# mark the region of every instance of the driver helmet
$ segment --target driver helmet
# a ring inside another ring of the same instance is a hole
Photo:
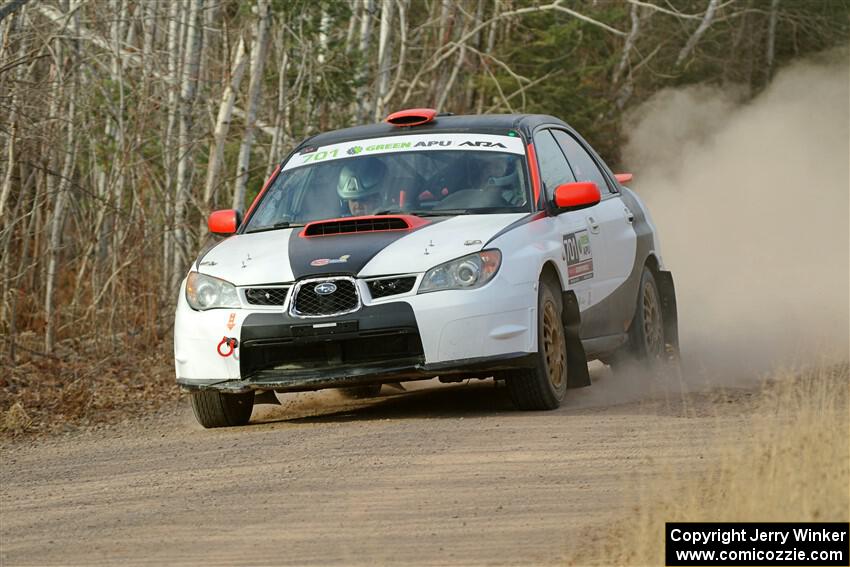
[[[377,195],[381,189],[381,184],[386,172],[386,166],[379,160],[375,158],[361,158],[348,165],[343,166],[339,175],[337,190],[339,197],[344,200],[358,200]]]
[[[482,189],[492,188],[496,187],[501,188],[512,188],[515,184],[517,180],[517,171],[512,161],[507,161],[501,156],[489,156],[485,157],[477,157],[475,168],[479,179],[478,186]]]

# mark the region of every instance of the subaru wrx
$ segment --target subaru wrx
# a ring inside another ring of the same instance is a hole
[[[301,142],[278,166],[244,216],[237,210],[216,211],[207,219],[210,232],[223,237],[200,254],[180,287],[174,334],[177,383],[190,392],[195,416],[204,428],[247,424],[255,403],[276,403],[276,394],[332,388],[356,397],[377,394],[383,384],[439,377],[443,382],[488,377],[503,381],[514,405],[521,410],[557,409],[569,388],[589,385],[588,361],[598,359],[615,366],[626,360],[649,362],[669,358],[677,349],[676,301],[672,276],[663,263],[655,227],[641,199],[627,187],[631,174],[614,174],[583,138],[564,121],[545,115],[451,116],[423,108],[392,113],[383,123],[322,133]]]

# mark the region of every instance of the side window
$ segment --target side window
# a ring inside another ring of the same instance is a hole
[[[534,144],[540,170],[541,179],[547,200],[551,201],[556,187],[562,184],[572,182],[576,180],[562,152],[549,130],[544,130],[537,133],[534,137]]]
[[[609,188],[604,176],[593,159],[583,147],[579,144],[577,140],[567,133],[559,130],[552,130],[557,141],[567,158],[577,181],[591,181],[595,183],[603,195],[610,192]]]

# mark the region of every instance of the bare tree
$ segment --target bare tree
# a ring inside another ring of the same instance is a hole
[[[193,166],[192,158],[194,141],[191,136],[193,121],[193,109],[196,95],[197,77],[201,55],[201,23],[199,18],[204,0],[193,0],[190,6],[186,36],[184,67],[179,108],[179,118],[177,176],[175,186],[174,211],[174,251],[171,275],[171,289],[176,290],[179,276],[185,267],[189,250],[189,245],[184,225],[185,212],[190,195],[189,189]]]
[[[234,189],[232,208],[240,210],[244,208],[245,193],[249,170],[251,149],[253,142],[255,123],[262,83],[263,69],[269,38],[268,30],[270,17],[268,0],[257,0],[256,9],[257,16],[254,40],[251,51],[251,72],[245,121],[245,128],[237,164],[237,171]]]
[[[358,49],[361,58],[359,67],[355,75],[356,81],[359,85],[356,90],[355,103],[358,107],[357,117],[360,122],[364,121],[368,119],[369,111],[366,80],[369,73],[369,65],[368,54],[370,49],[372,16],[374,11],[374,0],[361,0],[361,10],[360,15],[361,19],[360,32],[360,37]]]
[[[374,98],[373,111],[373,120],[379,121],[384,112],[384,100],[389,88],[389,81],[391,60],[390,45],[391,38],[390,34],[391,30],[394,3],[393,0],[381,0],[381,21],[379,37],[378,60],[378,78],[377,91]]]
[[[69,184],[76,155],[77,143],[75,124],[78,75],[72,72],[68,92],[68,99],[65,155],[57,193],[54,200],[50,223],[48,251],[48,260],[45,278],[45,293],[44,308],[46,325],[45,330],[45,352],[49,354],[53,351],[57,324],[54,299],[57,271],[60,260],[62,233],[64,227]],[[71,27],[72,37],[77,37],[79,30],[79,15],[72,5]],[[75,40],[71,41],[71,70],[76,66],[79,58],[79,43]]]
[[[768,24],[768,33],[766,49],[766,69],[768,77],[771,75],[773,66],[775,51],[775,42],[776,28],[778,13],[779,0],[771,0]]]
[[[720,0],[709,0],[709,1],[702,20],[697,28],[686,44],[679,53],[676,61],[676,65],[681,65],[695,47],[712,23]]]
[[[230,72],[230,76],[221,98],[214,131],[214,139],[210,153],[203,196],[203,206],[207,208],[211,206],[217,185],[217,177],[224,161],[224,150],[237,93],[246,67],[247,59],[244,39],[240,37],[237,44]]]

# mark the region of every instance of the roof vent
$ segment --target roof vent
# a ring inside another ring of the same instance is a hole
[[[433,120],[437,114],[436,109],[421,108],[416,109],[409,109],[398,111],[389,115],[386,119],[387,123],[400,127],[405,126],[415,126],[427,123]]]

